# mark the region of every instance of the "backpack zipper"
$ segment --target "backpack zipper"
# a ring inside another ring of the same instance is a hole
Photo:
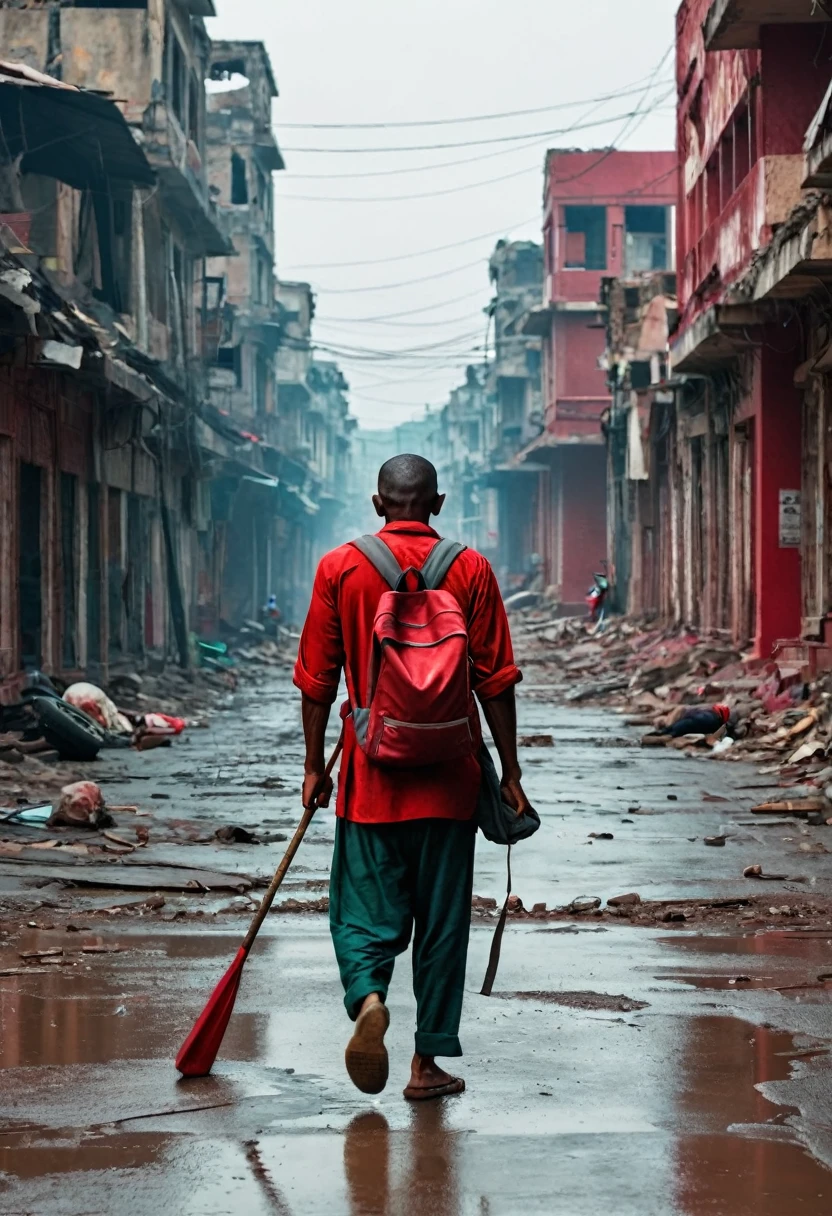
[[[427,729],[425,730],[438,729],[459,726],[463,724],[469,724],[469,720],[467,717],[445,722],[433,723],[417,723],[395,720],[388,717],[383,717],[383,725],[394,727],[403,727],[415,729]]]

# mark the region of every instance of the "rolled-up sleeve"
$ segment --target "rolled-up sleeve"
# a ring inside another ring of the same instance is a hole
[[[319,564],[314,583],[310,606],[300,640],[298,657],[294,668],[293,683],[311,700],[325,704],[332,704],[336,698],[345,657],[342,633],[335,596],[335,584],[328,574],[325,559]]]
[[[515,664],[508,620],[495,576],[489,564],[484,559],[474,579],[468,622],[469,645],[474,671],[474,689],[480,701],[494,699],[522,680],[522,673]]]

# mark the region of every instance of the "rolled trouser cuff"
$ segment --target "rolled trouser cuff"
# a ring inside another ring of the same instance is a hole
[[[417,1031],[415,1037],[415,1053],[424,1056],[433,1056],[454,1057],[463,1055],[460,1041],[457,1035],[437,1033],[429,1033]]]
[[[363,1002],[370,994],[377,993],[383,1002],[386,1002],[387,990],[387,984],[379,981],[378,977],[364,976],[354,981],[345,992],[344,999],[344,1005],[351,1020],[355,1021],[357,1017]]]

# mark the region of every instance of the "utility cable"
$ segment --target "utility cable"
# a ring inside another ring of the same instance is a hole
[[[304,153],[333,155],[394,154],[416,151],[428,151],[475,147],[524,140],[548,139],[553,136],[566,134],[640,116],[642,111],[637,108],[629,112],[600,119],[585,123],[578,123],[562,128],[549,129],[535,132],[525,132],[474,140],[418,145],[411,145],[360,147],[325,147],[321,148],[309,147],[283,148],[284,152],[294,154]]]
[[[621,90],[592,98],[556,103],[546,106],[498,113],[462,116],[462,117],[419,120],[367,122],[312,123],[280,123],[281,130],[357,130],[398,129],[452,125],[475,122],[494,121],[555,111],[614,100],[643,92],[643,82],[650,78],[646,76]]]

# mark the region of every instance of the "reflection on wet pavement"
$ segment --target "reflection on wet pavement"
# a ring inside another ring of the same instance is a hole
[[[3,966],[21,968],[20,952],[60,947],[71,962],[0,978],[0,1212],[65,1216],[600,1216],[829,1216],[832,1201],[832,1142],[832,1098],[829,1012],[832,932],[791,929],[705,936],[608,924],[511,924],[507,930],[495,1000],[478,995],[491,938],[487,921],[474,924],[463,1026],[465,1096],[410,1107],[400,1098],[412,1044],[413,1003],[405,959],[390,989],[392,1084],[373,1102],[350,1088],[342,1067],[348,1027],[324,916],[271,917],[253,952],[215,1074],[198,1082],[180,1084],[170,1061],[236,948],[245,916],[145,923],[118,918],[93,932],[68,933],[59,915],[54,930],[23,930],[0,946]],[[635,890],[661,898],[713,890],[733,894],[740,868],[728,848],[689,850],[686,837],[718,831],[724,809],[686,807],[692,761],[667,758],[682,799],[667,809],[668,768],[632,748],[598,761],[598,736],[623,729],[588,710],[558,737],[556,783],[548,762],[534,769],[532,791],[549,820],[537,846],[518,855],[516,879],[526,904]],[[209,737],[192,745],[193,772],[179,777],[183,755],[160,756],[172,798],[157,814],[160,822],[230,813],[220,797],[182,809],[204,778]],[[285,698],[245,723],[251,738],[245,758],[223,765],[221,790],[269,777]],[[239,821],[295,823],[295,779],[302,763],[297,730],[286,730],[282,788],[238,804]],[[291,881],[320,896],[330,845],[332,814],[321,815]],[[499,898],[504,888],[504,853],[489,844],[478,849],[477,891]],[[586,845],[587,835],[639,799],[655,814],[617,828],[609,849]],[[556,732],[558,710],[520,702],[524,733]],[[216,849],[223,863],[268,870],[278,851]],[[707,783],[726,794],[743,779],[740,766],[719,766]],[[121,953],[84,957],[79,946],[119,944]]]
[[[763,1083],[788,1078],[797,1049],[791,1035],[728,1017],[703,1017],[687,1020],[682,1083],[676,1098],[680,1125],[692,1129],[676,1140],[677,1210],[687,1216],[720,1211],[736,1216],[791,1216],[799,1211],[819,1215],[832,1209],[832,1173],[816,1162],[794,1138],[788,1127],[790,1111],[767,1100],[756,1086]]]

